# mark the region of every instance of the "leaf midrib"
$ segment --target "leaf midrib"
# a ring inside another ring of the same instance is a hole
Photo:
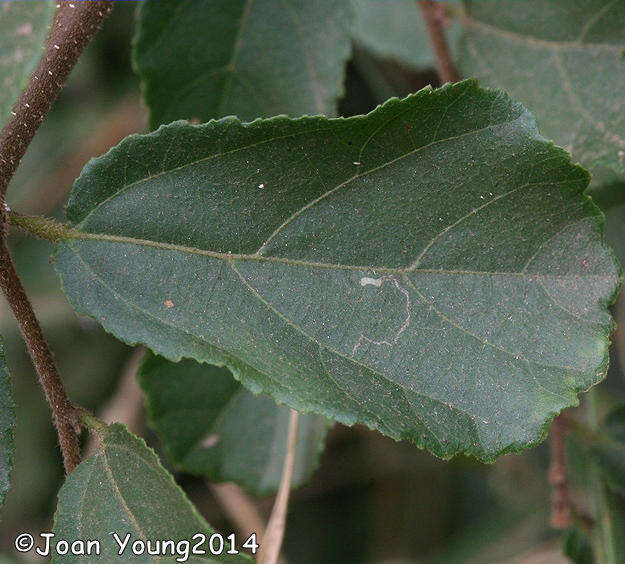
[[[609,279],[608,275],[587,273],[583,274],[552,274],[532,273],[521,271],[486,271],[455,269],[410,267],[404,268],[399,268],[370,265],[355,265],[319,262],[251,254],[224,253],[180,245],[124,236],[120,236],[98,233],[89,233],[70,228],[66,231],[68,238],[65,242],[73,240],[85,240],[104,241],[122,244],[129,244],[204,256],[224,261],[237,261],[241,262],[250,261],[285,264],[291,266],[298,266],[323,269],[344,270],[362,272],[377,272],[385,274],[393,274],[426,273],[450,275],[515,276],[524,279],[531,280],[590,279]]]

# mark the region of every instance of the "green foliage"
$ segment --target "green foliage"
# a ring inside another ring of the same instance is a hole
[[[0,507],[4,505],[6,494],[9,488],[11,470],[13,465],[14,443],[15,413],[11,385],[10,374],[5,362],[3,342],[0,339]]]
[[[30,74],[43,51],[44,41],[53,18],[55,2],[48,0],[44,0],[36,2],[3,2],[0,6],[0,128],[4,126],[9,117],[12,106],[18,98]]]
[[[191,0],[183,3],[167,2],[144,2],[141,7],[135,49],[135,65],[142,78],[145,98],[150,110],[150,121],[153,127],[181,118],[203,120],[233,114],[248,122],[258,117],[285,114],[296,116],[304,114],[335,114],[337,100],[342,91],[344,64],[349,54],[350,3],[343,0],[290,0],[286,2],[271,0]]]
[[[289,415],[288,408],[276,405],[270,398],[249,393],[235,380],[227,369],[188,360],[172,363],[156,355],[148,354],[138,375],[146,397],[148,414],[171,459],[180,469],[193,474],[201,475],[213,481],[231,481],[258,495],[277,491],[286,449]],[[309,480],[316,466],[324,444],[329,422],[319,416],[303,415],[299,417],[296,460],[291,485],[295,488]]]
[[[606,375],[612,321],[607,309],[616,294],[621,272],[603,241],[603,217],[585,193],[590,175],[541,134],[567,147],[593,174],[591,192],[608,215],[607,239],[625,257],[622,215],[625,201],[625,123],[622,100],[625,41],[625,7],[615,0],[554,0],[448,3],[452,23],[444,22],[451,54],[466,75],[474,74],[524,103],[538,118],[499,90],[485,90],[470,81],[389,101],[366,115],[337,120],[308,114],[335,115],[348,76],[342,113],[372,106],[371,92],[417,91],[435,64],[419,9],[413,0],[187,0],[145,2],[140,6],[133,55],[153,127],[181,118],[210,122],[200,126],[178,121],[147,135],[131,136],[84,168],[67,205],[68,224],[11,213],[13,223],[56,244],[56,267],[71,303],[121,340],[150,347],[139,374],[150,420],[175,468],[200,478],[183,478],[189,500],[147,445],[120,425],[106,426],[87,416],[99,442],[95,453],[68,477],[60,492],[54,530],[58,539],[95,538],[104,542],[104,561],[123,561],[109,532],[131,533],[134,539],[192,539],[197,532],[214,533],[192,504],[195,486],[207,480],[235,482],[256,495],[276,491],[282,470],[290,406],[301,412],[293,488],[312,477],[331,419],[348,424],[362,423],[395,439],[405,439],[445,459],[462,452],[487,462],[506,452],[522,450],[544,438],[551,418]],[[285,546],[290,562],[379,560],[382,552],[374,540],[393,538],[393,553],[434,559],[499,561],[545,535],[546,476],[540,451],[493,467],[488,487],[481,466],[461,458],[446,465],[384,437],[337,428],[330,449],[334,467],[321,469],[314,483],[295,499]],[[621,562],[625,553],[625,409],[616,409],[598,429],[593,406],[590,429],[571,422],[579,475],[591,498],[573,506],[574,527],[564,538],[563,552],[575,562]],[[67,311],[38,305],[36,309],[55,319],[50,338],[73,401],[87,409],[100,408],[123,346],[103,340],[84,319],[59,348],[57,327],[68,327]],[[0,126],[4,121],[42,50],[54,3],[15,2],[0,6]],[[32,378],[18,378],[16,393],[31,441],[38,453],[17,457],[16,474],[31,466],[10,496],[30,527],[49,521],[49,515],[33,516],[34,499],[21,494],[33,482],[48,491],[56,474],[44,451],[58,453],[41,421]],[[5,498],[13,453],[14,413],[9,378],[0,347],[0,506]],[[70,129],[62,118],[47,149],[33,155],[38,177],[18,179],[17,209],[34,198],[18,184],[38,185],[56,174],[43,163]],[[59,104],[97,140],[100,109],[60,99]],[[359,454],[335,458],[337,439],[363,443]],[[19,274],[28,276],[34,256],[18,240]],[[345,72],[352,38],[361,49]],[[116,39],[110,34],[95,57],[109,52]],[[107,146],[120,138],[112,119]],[[93,560],[56,555],[54,562]],[[43,464],[50,470],[41,481],[34,474]],[[94,350],[110,358],[92,363]],[[129,42],[112,59],[123,61]],[[15,331],[3,332],[15,348]],[[96,76],[84,63],[76,71]],[[410,524],[426,515],[417,532]]]
[[[577,528],[573,528],[566,532],[563,542],[563,553],[575,564],[594,564],[595,560],[594,559],[591,541],[586,534]]]
[[[497,3],[483,0],[467,0],[463,26],[465,32],[460,55],[460,67],[465,75],[478,77],[486,84],[505,89],[512,97],[521,101],[536,115],[541,133],[568,148],[584,166],[591,168],[598,164],[608,166],[621,173],[625,172],[625,106],[619,93],[625,90],[625,3],[612,0],[537,0],[529,3],[523,0],[508,0]]]
[[[432,50],[427,32],[420,14],[416,8],[414,0],[352,0],[355,13],[353,35],[356,42],[381,57],[392,59],[415,69],[424,70],[435,66]],[[454,18],[446,29],[446,33],[451,52],[455,59],[457,43],[461,29],[458,21]],[[456,2],[447,2],[454,7]]]
[[[590,448],[597,458],[599,464],[602,468],[607,482],[611,488],[625,496],[625,405],[622,405],[612,411],[607,417],[599,433],[593,436],[589,443]]]
[[[198,533],[204,533],[208,538],[214,532],[200,515],[168,472],[162,467],[155,454],[142,440],[128,432],[124,426],[116,424],[109,427],[91,422],[99,441],[97,452],[79,465],[68,477],[60,492],[53,531],[58,539],[97,539],[101,541],[102,552],[98,558],[106,562],[128,562],[131,555],[130,547],[135,540],[157,539],[190,540]],[[191,557],[188,562],[249,562],[245,555],[208,558]],[[131,539],[124,555],[118,555],[119,547],[110,532],[117,532],[121,538],[130,533]],[[60,563],[94,561],[88,557],[70,556],[55,555],[52,561]],[[152,557],[146,554],[131,561],[152,562]],[[174,562],[172,557],[161,561]]]
[[[582,193],[589,179],[584,170],[571,164],[567,154],[539,137],[530,114],[498,92],[482,90],[471,80],[435,91],[427,89],[402,101],[393,100],[366,116],[340,120],[276,118],[244,125],[232,118],[197,126],[177,122],[150,135],[132,137],[86,167],[69,198],[68,217],[76,226],[57,247],[57,268],[72,304],[126,342],[142,343],[172,361],[185,357],[228,366],[242,383],[255,392],[262,391],[300,411],[313,411],[348,424],[361,422],[394,438],[406,438],[444,458],[463,451],[489,461],[502,452],[521,449],[543,438],[546,422],[561,409],[576,403],[575,393],[602,379],[607,363],[607,337],[613,325],[605,309],[619,284],[615,261],[601,244],[599,211]]]
[[[593,553],[596,557],[596,562],[603,562],[611,564],[618,564],[623,561],[623,555],[625,555],[625,498],[616,494],[608,488],[600,468],[597,468],[598,472],[593,476],[591,486],[595,489],[596,519],[593,529]]]

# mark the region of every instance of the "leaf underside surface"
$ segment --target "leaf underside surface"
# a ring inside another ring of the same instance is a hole
[[[3,344],[0,339],[0,508],[4,505],[6,495],[10,485],[10,475],[13,463],[15,416],[10,374],[5,361]]]
[[[0,7],[0,128],[4,127],[10,116],[11,109],[18,98],[31,72],[35,67],[44,48],[44,42],[53,18],[55,3],[49,0],[34,2],[1,2]]]
[[[465,1],[464,33],[460,50],[460,69],[465,76],[475,76],[485,83],[503,89],[526,105],[535,115],[542,134],[568,149],[588,168],[601,164],[625,173],[625,103],[621,94],[625,88],[625,3],[619,0],[540,0],[529,3],[522,0],[510,0],[505,2]]]
[[[235,380],[226,368],[196,362],[190,359],[174,363],[150,353],[146,356],[139,373],[139,380],[146,395],[148,415],[172,461],[183,471],[203,476],[212,481],[228,481],[236,483],[255,495],[263,495],[278,490],[286,448],[290,409],[277,405],[270,397],[253,395]],[[299,418],[297,448],[292,487],[296,488],[309,480],[318,463],[329,425],[329,420],[318,416],[303,414]]]
[[[463,451],[484,460],[533,444],[545,435],[547,423],[560,409],[577,403],[577,394],[605,376],[611,319],[607,311],[620,281],[613,255],[602,244],[602,214],[583,193],[589,179],[586,170],[571,164],[568,154],[540,137],[531,114],[500,92],[482,89],[472,80],[435,90],[425,89],[401,101],[393,99],[366,116],[344,119],[281,117],[244,124],[231,117],[196,127],[179,121],[148,135],[130,137],[86,167],[74,186],[67,209],[74,227],[57,247],[56,266],[69,299],[79,311],[92,316],[123,341],[144,344],[171,361],[186,357],[229,367],[237,379],[254,392],[264,392],[300,411],[313,411],[347,424],[362,423],[396,439],[407,439],[444,458]]]
[[[204,533],[208,539],[214,532],[193,506],[168,472],[162,467],[155,454],[141,439],[131,434],[120,423],[98,430],[99,446],[97,452],[78,466],[67,478],[60,491],[53,532],[58,539],[98,539],[101,543],[102,552],[99,556],[55,555],[51,561],[61,563],[102,561],[107,563],[126,562],[155,562],[154,557],[147,554],[135,556],[130,549],[135,540],[152,541],[170,539],[175,541],[190,540],[197,533]],[[208,556],[191,556],[187,562],[252,562],[245,555],[212,557]],[[123,555],[118,555],[119,547],[110,532],[117,532],[123,543],[126,532],[132,535]],[[175,556],[166,553],[158,562],[175,562]],[[201,548],[209,551],[208,544],[204,542]]]
[[[145,99],[150,111],[150,122],[153,127],[178,119],[197,119],[201,121],[233,114],[245,120],[285,113],[294,116],[306,114],[335,114],[337,101],[343,90],[344,66],[350,52],[349,28],[351,19],[351,4],[342,0],[190,0],[183,2],[144,2],[139,12],[139,23],[134,55],[136,67],[142,79]]]

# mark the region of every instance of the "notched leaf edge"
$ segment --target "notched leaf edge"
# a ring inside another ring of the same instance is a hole
[[[573,168],[577,169],[585,178],[577,193],[589,204],[594,213],[586,216],[595,222],[602,248],[611,258],[618,276],[611,295],[600,303],[605,311],[615,302],[623,281],[623,273],[613,250],[606,244],[604,234],[605,216],[589,195],[585,193],[591,174],[579,163],[573,163],[570,153],[539,133],[535,118],[523,105],[510,99],[507,93],[495,88],[479,87],[477,79],[470,78],[454,84],[449,83],[437,89],[428,86],[402,99],[393,97],[366,114],[349,117],[328,118],[321,116],[305,116],[292,118],[282,115],[266,118],[258,118],[250,122],[243,122],[234,115],[196,125],[182,119],[159,127],[156,131],[145,134],[130,135],[103,155],[90,160],[75,183],[67,208],[68,219],[76,225],[84,218],[72,205],[80,192],[80,184],[82,177],[96,172],[105,159],[115,158],[118,152],[125,152],[127,144],[138,138],[155,138],[172,128],[188,128],[208,131],[226,125],[235,125],[243,128],[256,126],[262,123],[297,122],[355,122],[364,120],[379,111],[423,96],[438,95],[460,87],[478,88],[508,101],[512,107],[519,112],[517,118],[533,140],[544,145],[564,159]],[[602,361],[594,371],[595,381],[589,386],[581,384],[571,388],[572,403],[547,413],[544,421],[527,440],[516,441],[496,451],[490,451],[471,445],[443,453],[434,441],[416,433],[382,433],[396,440],[406,440],[444,460],[460,455],[471,456],[482,462],[490,463],[506,453],[519,453],[540,444],[545,438],[554,418],[565,409],[579,405],[579,394],[587,391],[605,378],[609,363],[610,336],[615,326],[613,318],[611,327],[604,329],[601,336],[603,347]],[[256,369],[225,351],[211,347],[211,353],[202,359],[190,357],[199,362],[227,367],[237,381],[254,394],[266,393],[278,404],[290,407],[302,413],[316,413],[350,426],[362,424],[373,430],[380,431],[381,424],[373,418],[366,421],[349,414],[322,406],[311,406],[300,400],[276,391],[269,393],[260,385],[244,380],[246,371],[259,373]],[[152,346],[143,341],[121,338],[103,324],[104,329],[120,340],[132,346],[145,345],[158,355],[175,362],[188,357],[172,355],[158,346]],[[101,320],[81,310],[72,304],[78,312],[93,318],[101,324]],[[122,191],[125,187],[105,198],[111,198]],[[78,239],[78,230],[72,230]]]

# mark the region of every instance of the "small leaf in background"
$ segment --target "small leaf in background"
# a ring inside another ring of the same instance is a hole
[[[593,171],[592,183],[587,192],[606,215],[605,238],[606,242],[611,246],[621,264],[625,264],[625,208],[625,175],[619,175],[602,167],[596,167]],[[615,312],[617,324],[621,325],[620,315],[622,315],[618,305]],[[618,347],[614,352],[619,355]]]
[[[612,321],[606,309],[620,284],[616,264],[601,240],[601,213],[584,194],[589,173],[570,162],[569,155],[539,136],[531,114],[500,92],[481,89],[471,80],[433,91],[428,88],[403,100],[391,100],[370,114],[347,119],[281,117],[244,124],[232,117],[197,127],[179,121],[146,136],[132,136],[85,168],[70,197],[67,214],[75,226],[57,246],[56,265],[66,293],[76,309],[91,315],[122,340],[144,344],[171,361],[185,357],[226,366],[252,391],[266,393],[300,411],[312,411],[347,424],[363,423],[396,439],[407,439],[445,458],[464,451],[486,461],[542,440],[549,420],[562,409],[577,403],[576,393],[599,381],[605,374]]]
[[[92,557],[54,555],[53,561],[58,563],[103,561],[107,562],[153,562],[152,556],[146,555],[134,557],[131,550],[132,542],[160,539],[189,540],[198,533],[204,533],[208,539],[214,532],[193,506],[171,476],[161,465],[154,452],[139,438],[131,434],[120,423],[108,427],[101,425],[97,432],[99,445],[95,454],[80,464],[67,478],[60,491],[53,531],[58,539],[96,539],[101,541],[102,554]],[[191,557],[188,562],[250,562],[246,555],[212,556],[210,552],[204,558]],[[127,532],[132,537],[124,554],[118,555],[119,547],[110,532],[117,532],[123,541]],[[207,543],[203,543],[201,548],[209,550]],[[173,562],[174,558],[170,557],[164,561]]]
[[[377,56],[394,60],[417,70],[423,70],[436,67],[429,38],[417,2],[413,0],[386,0],[382,2],[373,0],[353,0],[354,16],[353,37],[358,44],[368,49]],[[456,59],[457,44],[461,28],[457,19],[450,19],[445,29],[452,57]],[[449,6],[454,6],[456,2],[445,2]]]
[[[465,32],[460,51],[460,68],[464,76],[475,76],[485,84],[501,88],[526,105],[535,115],[542,134],[570,150],[588,169],[600,164],[625,173],[625,100],[620,94],[625,90],[625,2],[610,0],[540,0],[529,2],[522,0],[499,1],[467,0],[463,27]]]
[[[576,528],[574,528],[567,531],[564,536],[562,549],[565,556],[566,556],[575,564],[595,564],[591,542],[587,534]]]
[[[183,3],[165,2],[146,2],[141,5],[135,48],[135,65],[142,79],[145,99],[150,111],[150,122],[153,127],[182,118],[202,121],[233,114],[247,122],[261,116],[317,114],[333,115],[336,111],[336,103],[343,90],[344,67],[350,51],[349,29],[351,17],[351,4],[343,0],[291,0],[283,2],[272,0],[191,0]]]
[[[55,2],[48,0],[34,2],[0,2],[0,129],[8,120],[11,109],[18,98],[31,72],[36,65],[43,51],[43,45],[54,15]]]
[[[171,460],[183,471],[205,477],[212,481],[232,481],[254,494],[260,495],[277,491],[279,485],[285,453],[290,410],[284,406],[279,406],[269,397],[250,393],[234,378],[228,369],[206,364],[201,364],[189,359],[174,363],[148,352],[139,373],[140,383],[146,395],[148,415]],[[318,464],[330,421],[320,416],[301,414],[299,419],[297,448],[292,487],[296,488],[309,480]]]
[[[0,508],[4,505],[5,498],[10,485],[10,476],[13,463],[14,445],[15,412],[9,371],[5,361],[3,344],[0,339]]]
[[[597,456],[598,462],[602,468],[609,486],[623,495],[625,495],[625,405],[622,405],[610,412],[601,428],[593,440],[588,443],[593,453]]]

